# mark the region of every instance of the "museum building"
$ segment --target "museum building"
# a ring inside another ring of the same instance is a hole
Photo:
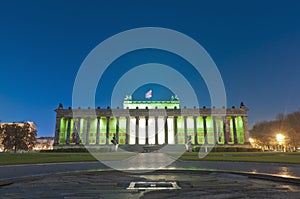
[[[200,108],[181,108],[178,98],[173,98],[168,101],[152,101],[148,100],[142,101],[136,101],[127,96],[124,100],[123,105],[123,109],[118,108],[112,109],[108,107],[104,109],[99,107],[95,109],[90,108],[84,109],[80,108],[74,109],[70,108],[64,109],[62,104],[55,110],[56,114],[56,122],[54,144],[54,149],[60,148],[93,147],[104,146],[112,144],[111,140],[115,138],[120,146],[125,145],[140,145],[149,146],[164,145],[168,144],[173,145],[184,145],[189,138],[193,145],[200,145],[237,146],[247,145],[249,137],[248,128],[247,109],[242,102],[239,108],[208,108],[204,107]]]

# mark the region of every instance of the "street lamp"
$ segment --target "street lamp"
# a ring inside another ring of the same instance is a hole
[[[253,138],[249,138],[249,141],[252,147],[254,148],[254,139]]]
[[[253,138],[249,138],[249,142],[252,143],[254,143],[254,139]]]
[[[276,139],[279,145],[285,144],[284,143],[285,136],[284,135],[279,133],[279,134],[276,135]]]
[[[279,145],[280,149],[278,150],[282,151],[285,151],[284,147],[283,144],[284,146],[285,136],[282,134],[278,133],[277,135],[276,133],[276,139]]]

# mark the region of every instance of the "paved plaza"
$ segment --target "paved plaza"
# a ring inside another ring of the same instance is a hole
[[[0,188],[0,198],[6,199],[21,198],[80,198],[84,199],[91,198],[101,198],[105,199],[114,198],[151,198],[155,199],[164,198],[245,198],[299,198],[300,194],[300,187],[292,184],[253,179],[243,176],[230,174],[210,172],[192,171],[159,171],[142,174],[134,174],[125,172],[111,171],[100,171],[62,174],[58,174],[17,182]],[[131,181],[176,181],[181,189],[175,190],[130,190],[126,189]]]
[[[10,199],[15,198],[126,198],[234,198],[299,198],[300,194],[300,165],[257,163],[233,162],[199,161],[185,161],[175,160],[171,157],[165,154],[159,153],[150,153],[148,154],[140,154],[124,161],[68,163],[29,165],[5,166],[0,167],[1,184],[0,189],[0,198]],[[175,190],[131,190],[127,189],[131,182],[155,182],[170,181],[176,182],[181,189]],[[107,165],[123,167],[123,171],[119,171],[111,168]],[[169,166],[162,166],[172,162]]]
[[[263,163],[247,162],[236,162],[214,161],[189,161],[175,160],[174,158],[163,153],[140,153],[133,157],[122,161],[82,162],[62,163],[51,163],[27,165],[0,166],[0,181],[3,180],[24,177],[38,176],[48,174],[63,172],[65,172],[95,170],[110,170],[113,168],[123,170],[129,170],[132,172],[137,172],[146,170],[169,169],[185,169],[218,171],[260,174],[265,174],[274,176],[289,177],[300,179],[300,165],[296,164]]]

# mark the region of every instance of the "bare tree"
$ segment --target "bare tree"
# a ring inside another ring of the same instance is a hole
[[[36,139],[37,131],[31,128],[29,123],[19,124],[14,123],[10,124],[4,124],[0,129],[3,135],[3,138],[2,143],[4,147],[4,151],[13,151],[15,152],[21,150],[31,150],[34,146]]]
[[[276,141],[275,137],[277,133],[281,133],[284,134],[285,138],[286,138],[285,147],[289,147],[294,149],[293,150],[297,149],[295,148],[300,145],[300,112],[299,110],[297,111],[286,115],[282,114],[278,114],[275,120],[270,121],[266,121],[260,122],[254,125],[252,129],[250,130],[251,136],[257,140],[257,142],[264,146],[261,147],[270,146],[275,146],[279,144]]]
[[[300,145],[300,111],[296,111],[286,116],[285,121],[285,123],[288,128],[286,131],[289,144],[291,147],[295,148]]]
[[[2,130],[1,132],[1,124],[0,126],[0,149],[4,148],[3,147],[2,143],[4,138],[4,134]]]

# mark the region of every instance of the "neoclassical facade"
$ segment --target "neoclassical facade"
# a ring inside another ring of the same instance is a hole
[[[67,147],[90,146],[99,146],[112,145],[111,141],[114,136],[120,145],[145,145],[186,144],[188,138],[191,138],[193,145],[210,145],[229,146],[244,145],[248,143],[249,136],[248,129],[247,109],[242,102],[240,108],[229,108],[225,109],[207,108],[177,108],[176,106],[172,109],[167,107],[163,108],[139,108],[138,106],[134,109],[127,107],[123,109],[118,108],[114,109],[109,108],[103,109],[99,107],[95,109],[73,109],[69,108],[65,109],[61,105],[55,110],[56,114],[56,123],[54,144],[54,148]]]

